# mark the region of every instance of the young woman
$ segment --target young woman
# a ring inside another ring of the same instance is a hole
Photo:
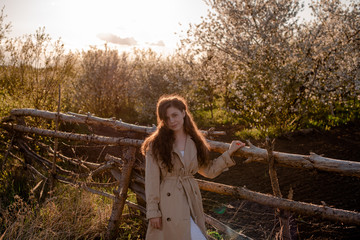
[[[203,135],[199,131],[190,114],[185,100],[179,96],[173,95],[171,96],[164,96],[160,98],[157,104],[157,120],[158,126],[156,131],[143,142],[142,151],[146,159],[145,182],[145,188],[147,207],[147,219],[149,219],[149,224],[146,236],[146,240],[175,240],[206,239],[206,235],[205,220],[203,210],[201,194],[197,183],[193,176],[197,172],[206,177],[213,178],[217,176],[229,167],[236,164],[230,157],[234,152],[246,145],[240,141],[233,141],[230,145],[229,149],[213,161],[208,160],[209,146]]]

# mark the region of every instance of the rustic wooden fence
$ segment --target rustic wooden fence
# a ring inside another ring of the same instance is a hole
[[[11,143],[4,158],[4,163],[10,154],[24,163],[30,171],[41,178],[35,188],[42,188],[41,194],[45,193],[46,186],[52,188],[55,180],[81,188],[93,193],[113,199],[113,206],[108,225],[107,239],[115,239],[125,203],[129,207],[145,213],[144,174],[144,160],[138,150],[146,136],[154,131],[156,127],[148,127],[125,123],[120,120],[99,118],[90,114],[86,115],[71,113],[52,112],[33,109],[13,109],[10,115],[2,120],[1,127],[10,133],[12,137]],[[256,202],[277,209],[283,236],[290,237],[289,228],[289,212],[303,214],[354,225],[360,225],[360,213],[327,206],[295,201],[282,197],[276,174],[275,165],[295,168],[310,169],[339,173],[348,176],[360,177],[360,162],[356,162],[327,158],[315,154],[307,155],[292,154],[273,151],[271,142],[269,140],[266,149],[259,148],[248,142],[248,146],[237,151],[234,155],[248,159],[244,163],[257,162],[269,165],[269,173],[274,195],[265,194],[253,191],[243,187],[236,187],[197,179],[200,189]],[[80,142],[102,146],[103,150],[108,146],[121,146],[121,153],[102,156],[102,151],[96,162],[67,156],[58,151],[58,139],[62,139],[63,143],[71,145]],[[58,130],[58,124],[62,124],[61,129],[67,129],[66,124],[87,126],[91,128],[107,127],[117,136],[106,136],[101,133],[77,133]],[[206,215],[206,222],[225,234],[232,239],[251,239],[246,236],[231,229],[224,224],[210,216]],[[230,144],[209,140],[212,151],[222,153],[228,149]],[[38,119],[47,120],[54,130],[31,126],[28,122],[36,123]],[[49,137],[54,139],[53,146],[34,139],[33,135]],[[104,183],[96,181],[96,176],[109,174],[113,182]],[[45,149],[48,153],[46,157],[40,155],[30,147],[34,143],[39,147]],[[128,202],[127,197],[128,188],[132,190],[136,195],[138,203]],[[15,147],[20,149],[26,157],[24,161],[10,151]],[[202,132],[208,139],[215,135],[223,134],[225,133],[210,130]],[[113,188],[113,195],[103,190],[107,188]],[[76,173],[73,167],[65,168],[64,166],[76,166]]]

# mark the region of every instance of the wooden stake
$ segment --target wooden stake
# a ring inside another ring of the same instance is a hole
[[[54,148],[53,159],[52,168],[50,172],[49,182],[50,184],[50,189],[49,194],[51,197],[51,194],[53,190],[55,182],[55,179],[54,175],[56,174],[56,162],[58,147],[58,139],[56,136],[54,139]],[[60,114],[61,98],[61,86],[59,83],[59,85],[58,104],[56,117],[55,120],[55,132],[59,131],[58,130],[59,118]]]
[[[275,139],[272,140],[272,141],[268,138],[266,138],[266,148],[268,153],[269,171],[269,175],[273,192],[276,197],[282,198],[282,196],[278,180],[277,173],[275,167],[275,161],[273,153]],[[291,240],[292,239],[290,229],[290,215],[288,211],[282,210],[278,208],[274,211],[279,218],[280,226],[280,230],[278,234],[276,234],[276,239],[284,240],[287,239]]]
[[[124,156],[123,156],[126,162],[123,169],[121,177],[120,185],[118,189],[114,191],[115,198],[113,204],[112,211],[108,226],[107,232],[105,238],[109,240],[112,239],[116,239],[118,231],[118,227],[120,223],[121,217],[126,199],[131,176],[132,168],[136,159],[135,154],[136,148],[132,147],[128,147],[125,151]]]
[[[8,157],[14,142],[15,134],[16,133],[13,133],[10,144],[4,157],[3,162],[1,166],[1,172],[3,171]]]

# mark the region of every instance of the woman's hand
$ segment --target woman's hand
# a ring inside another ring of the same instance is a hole
[[[232,141],[228,150],[229,154],[231,155],[235,152],[240,148],[244,147],[245,145],[246,144],[242,142],[237,140],[233,140],[235,141]]]
[[[161,230],[162,226],[162,221],[161,217],[156,217],[158,218],[152,218],[149,220],[150,224],[153,228]]]

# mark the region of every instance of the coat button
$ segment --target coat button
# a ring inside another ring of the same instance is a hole
[[[167,218],[168,223],[170,220],[171,222],[171,218]]]
[[[168,192],[167,195],[168,196],[172,195]]]

